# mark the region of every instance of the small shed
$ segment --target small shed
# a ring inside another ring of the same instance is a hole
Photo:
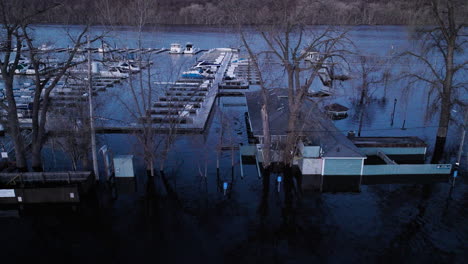
[[[333,103],[324,107],[324,108],[328,115],[332,117],[334,119],[340,119],[345,118],[348,116],[348,112],[349,108],[337,103]]]
[[[115,177],[134,177],[135,175],[133,165],[133,155],[118,155],[120,156],[115,156],[113,159],[114,167]]]

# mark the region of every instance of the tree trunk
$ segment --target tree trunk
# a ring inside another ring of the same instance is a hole
[[[44,171],[43,170],[42,163],[42,152],[41,154],[42,148],[42,144],[36,141],[34,141],[32,147],[31,153],[32,157],[32,167],[33,171],[40,172]]]
[[[361,135],[361,133],[363,124],[365,108],[363,104],[362,106],[358,107],[360,108],[359,119],[358,136],[359,138]]]
[[[263,104],[261,111],[262,116],[263,132],[263,149],[262,147],[263,155],[263,159],[264,163],[262,167],[267,168],[270,166],[271,162],[271,138],[269,122],[269,116],[266,104]]]
[[[286,140],[284,150],[283,157],[283,161],[286,167],[287,166],[292,166],[293,164],[294,152],[295,148],[296,140],[298,136],[298,132],[296,131],[297,125],[298,116],[300,107],[296,106],[290,106],[290,110],[288,124],[288,128]]]
[[[5,82],[5,89],[6,97],[8,104],[8,130],[11,137],[14,143],[15,152],[16,166],[20,171],[27,171],[27,164],[26,159],[24,139],[21,133],[18,118],[18,114],[16,106],[16,102],[14,98],[13,89],[13,81],[6,79]]]
[[[451,113],[452,101],[451,103],[452,84],[454,71],[454,67],[453,62],[454,55],[455,39],[451,40],[447,42],[448,44],[448,50],[445,63],[446,63],[446,73],[445,78],[443,84],[443,91],[441,101],[441,111],[439,119],[438,129],[435,143],[433,156],[431,162],[432,163],[437,163],[441,160],[444,150],[447,136]]]

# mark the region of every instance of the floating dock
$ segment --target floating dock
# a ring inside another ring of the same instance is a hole
[[[202,133],[206,127],[217,96],[219,92],[219,85],[223,80],[227,68],[233,53],[232,49],[212,49],[204,54],[198,59],[197,64],[203,62],[212,67],[216,67],[216,71],[209,77],[198,78],[182,77],[174,82],[157,82],[156,85],[162,85],[161,90],[164,90],[164,94],[157,99],[150,110],[150,121],[153,129],[161,133],[172,131],[178,133]],[[148,122],[148,120],[141,118],[139,123],[123,126],[118,126],[106,125],[96,126],[96,132],[101,133],[127,133],[140,131],[142,126],[141,122]]]

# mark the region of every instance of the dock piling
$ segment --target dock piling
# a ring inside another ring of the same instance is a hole
[[[278,192],[279,194],[280,191],[282,179],[282,177],[280,176],[277,177]]]
[[[396,109],[397,100],[395,97],[394,102],[394,104],[392,113],[391,118],[391,124],[389,125],[393,126],[394,122],[395,109]]]
[[[241,179],[245,178],[244,177],[243,168],[242,157],[242,153],[243,152],[239,151],[239,159],[240,167],[240,171]],[[239,147],[239,150],[241,149],[241,144]]]

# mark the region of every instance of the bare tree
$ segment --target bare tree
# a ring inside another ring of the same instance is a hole
[[[170,99],[167,101],[168,107],[162,118],[153,118],[153,110],[154,104],[158,96],[164,95],[170,86],[169,82],[160,82],[165,84],[154,85],[155,80],[170,79],[177,70],[175,66],[169,73],[165,73],[165,78],[161,78],[161,73],[153,72],[151,66],[153,58],[151,53],[144,53],[143,40],[143,30],[154,17],[154,13],[152,9],[157,3],[153,0],[139,0],[133,2],[126,11],[130,22],[138,29],[137,45],[139,52],[137,52],[134,64],[141,70],[136,76],[136,78],[130,77],[128,81],[131,97],[130,103],[119,99],[131,115],[133,120],[137,120],[138,130],[135,135],[142,149],[142,153],[146,166],[147,174],[154,177],[154,162],[158,158],[160,162],[160,172],[164,170],[165,162],[171,147],[176,139],[177,129],[182,119],[177,117],[179,114],[179,110],[171,100],[171,96],[166,97]],[[146,67],[146,71],[142,70]]]
[[[89,27],[85,26],[83,30],[76,36],[69,35],[70,40],[74,45],[64,61],[57,64],[51,65],[45,61],[39,54],[30,34],[28,26],[22,26],[22,31],[29,50],[29,58],[34,69],[34,83],[36,87],[34,93],[33,99],[32,120],[32,168],[37,171],[42,171],[42,149],[46,141],[46,130],[47,114],[49,110],[51,100],[50,95],[53,90],[61,79],[67,72],[72,67],[76,66],[79,62],[74,62],[74,59],[80,49],[86,45],[85,35],[89,32]],[[98,40],[100,36],[94,38],[91,42]],[[40,65],[45,65],[43,69]]]
[[[86,26],[76,36],[68,35],[73,46],[62,62],[50,64],[48,60],[48,56],[45,56],[39,51],[32,35],[33,30],[31,26],[36,17],[49,11],[57,7],[57,3],[38,3],[25,0],[13,3],[10,1],[1,1],[0,3],[2,10],[2,24],[6,38],[6,47],[4,50],[4,58],[0,63],[2,70],[2,76],[5,81],[5,87],[7,103],[2,105],[8,114],[8,128],[14,140],[17,166],[20,170],[26,170],[26,160],[24,146],[24,141],[19,132],[18,112],[13,92],[13,82],[20,59],[23,56],[28,58],[34,72],[33,79],[35,86],[32,104],[32,166],[34,170],[42,171],[42,157],[41,152],[46,140],[46,129],[47,115],[50,103],[50,94],[60,80],[70,68],[77,64],[73,60],[79,49],[86,43],[83,39],[90,27]],[[13,53],[15,57],[13,61],[9,60]],[[16,42],[16,47],[13,51],[13,43]],[[14,10],[17,7],[20,11]]]
[[[281,68],[286,74],[286,84],[288,96],[288,105],[289,117],[287,127],[287,135],[284,144],[283,161],[286,166],[292,166],[298,138],[301,134],[300,127],[301,114],[310,88],[320,69],[324,67],[325,63],[333,58],[337,61],[344,58],[343,55],[347,53],[350,47],[350,43],[346,36],[346,32],[330,27],[323,29],[314,29],[307,26],[307,15],[309,8],[316,1],[301,1],[297,0],[281,1],[269,1],[270,12],[263,17],[259,17],[263,23],[269,25],[257,27],[256,31],[260,36],[261,43],[249,43],[243,38],[244,45],[250,52],[251,57],[260,58],[252,52],[254,45],[265,46],[267,51],[278,61]],[[314,63],[308,64],[303,60],[312,53],[315,53]]]
[[[376,56],[370,56],[362,55],[358,57],[358,61],[357,74],[359,74],[359,79],[361,84],[357,86],[357,91],[359,95],[355,103],[357,112],[356,113],[358,120],[358,136],[361,136],[362,129],[368,106],[371,101],[373,97],[373,94],[376,90],[376,85],[384,83],[389,79],[385,72],[381,72],[386,62],[386,60]]]
[[[2,59],[0,62],[0,67],[3,80],[5,84],[5,95],[6,103],[2,101],[1,106],[7,113],[7,117],[8,131],[13,140],[15,149],[16,167],[20,170],[27,170],[25,147],[24,140],[20,132],[20,127],[18,119],[18,111],[16,107],[16,102],[13,91],[15,72],[19,64],[24,44],[24,37],[22,33],[22,28],[25,24],[30,23],[30,19],[39,14],[47,11],[54,6],[44,6],[33,11],[25,7],[29,4],[24,1],[16,1],[1,0],[0,5],[1,18],[2,25],[0,38],[3,46],[2,53]]]
[[[51,106],[52,112],[49,116],[49,120],[47,128],[49,130],[58,131],[57,135],[53,135],[53,137],[48,139],[53,145],[57,145],[71,160],[73,170],[77,170],[80,168],[87,169],[89,165],[89,155],[91,148],[91,142],[89,120],[90,122],[88,104],[85,100],[76,100],[73,106],[68,106],[69,109],[67,109]],[[87,90],[83,87],[83,94]],[[71,107],[74,111],[69,111]]]
[[[417,53],[412,51],[408,51],[403,53],[413,58],[425,67],[426,71],[422,72],[413,71],[405,74],[405,76],[422,83],[426,84],[431,102],[432,108],[439,111],[438,127],[434,152],[432,159],[433,164],[439,162],[443,153],[451,117],[451,110],[454,104],[463,105],[467,103],[457,99],[459,95],[467,92],[467,82],[462,73],[467,71],[468,61],[461,61],[462,55],[468,43],[464,20],[463,13],[466,8],[466,2],[457,0],[423,0],[418,2],[418,6],[422,6],[421,12],[429,13],[430,23],[434,25],[429,27],[418,27],[415,32],[420,40],[421,48],[421,52]]]

